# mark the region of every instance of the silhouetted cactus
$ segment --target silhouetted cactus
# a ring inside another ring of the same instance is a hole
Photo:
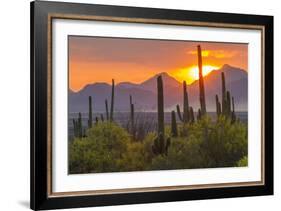
[[[110,121],[113,121],[114,109],[114,97],[115,83],[113,78],[112,81],[112,88],[111,97],[111,101],[110,116]]]
[[[82,137],[83,135],[83,130],[82,119],[82,115],[79,111],[78,123],[79,133],[79,137]]]
[[[88,117],[89,115],[88,120],[88,128],[91,128],[92,126],[92,98],[93,97],[89,96],[89,108]]]
[[[152,147],[152,152],[156,155],[162,154],[163,155],[167,155],[168,153],[168,149],[171,143],[170,138],[167,138],[166,142],[165,143],[165,139],[163,134],[159,134],[157,138],[154,139],[154,143]]]
[[[231,117],[231,98],[230,93],[231,92],[227,91],[227,95],[226,108],[226,115],[227,117]]]
[[[221,73],[222,85],[222,107],[221,111],[222,109],[222,114],[225,115],[227,115],[227,96],[226,92],[225,77],[224,72]]]
[[[197,114],[197,120],[200,120],[202,116],[202,113],[200,108],[199,107]]]
[[[106,117],[107,122],[109,120],[109,116],[108,103],[107,98],[105,101]]]
[[[222,87],[222,96],[221,105],[220,103],[217,94],[216,96],[216,100],[217,116],[222,115],[223,115],[228,118],[231,118],[231,121],[234,122],[236,121],[236,118],[234,106],[234,97],[231,97],[230,91],[226,91],[226,85],[224,72],[221,73]]]
[[[173,137],[177,137],[178,135],[177,124],[176,119],[176,115],[175,111],[172,111],[171,114],[171,133]]]
[[[158,112],[158,134],[162,133],[164,136],[164,99],[163,88],[163,84],[162,77],[160,76],[158,76],[157,81],[157,90],[158,96],[157,94],[158,100],[158,108],[157,106]]]
[[[186,82],[184,80],[183,85],[183,95],[184,99],[183,108],[183,121],[184,123],[188,123],[189,121],[189,108],[188,95],[186,86]]]
[[[78,137],[78,125],[76,120],[74,118],[72,122],[73,122],[74,133],[74,137]]]
[[[176,107],[178,116],[180,121],[182,121],[183,123],[183,118],[181,114],[180,107],[178,104]]]
[[[231,116],[232,122],[233,124],[236,120],[235,108],[234,103],[234,97],[232,97],[232,109]]]
[[[218,95],[216,95],[215,99],[216,97],[216,110],[217,116],[218,118],[221,114],[221,105],[219,101]]]
[[[104,118],[103,114],[100,114],[101,121],[104,122]]]
[[[135,120],[134,115],[135,117],[134,112],[134,105],[132,101],[132,97],[130,94],[130,119],[131,129],[131,133],[133,136],[134,138],[135,130]]]
[[[178,116],[180,121],[182,121],[184,123],[188,123],[190,121],[189,112],[189,107],[188,96],[186,83],[187,82],[183,81],[183,115],[181,114],[180,107],[178,104],[176,107]]]
[[[200,98],[199,96],[200,101],[201,115],[205,115],[206,113],[206,104],[205,97],[204,80],[203,75],[202,70],[203,72],[202,65],[202,57],[201,46],[199,45],[197,46],[198,60],[199,77],[199,90]]]
[[[99,121],[98,117],[96,117],[95,120],[95,124],[97,125]]]
[[[189,108],[190,122],[192,123],[196,122],[195,121],[193,108],[191,107]]]
[[[170,145],[170,138],[167,138],[167,140],[165,140],[164,118],[164,102],[163,85],[162,78],[160,74],[157,79],[157,96],[158,102],[157,106],[158,116],[158,136],[155,138],[154,143],[152,147],[152,150],[154,154],[166,154],[166,156],[168,152],[168,148]]]
[[[77,120],[73,119],[74,135],[74,137],[79,137],[79,138],[83,137],[83,133],[82,118],[81,114],[79,111],[78,118]]]

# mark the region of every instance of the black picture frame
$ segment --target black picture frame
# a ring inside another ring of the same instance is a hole
[[[85,4],[54,2],[35,1],[31,3],[30,18],[31,16],[31,56],[30,60],[31,66],[31,75],[30,79],[31,91],[31,147],[30,145],[31,157],[30,204],[32,210],[45,209],[70,208],[130,204],[161,202],[207,199],[250,196],[273,195],[273,16],[268,16],[206,12],[131,7]],[[157,191],[126,193],[102,194],[89,194],[81,195],[77,193],[70,196],[51,196],[48,189],[50,181],[48,177],[48,171],[51,167],[47,151],[48,147],[48,137],[51,133],[48,129],[48,116],[50,112],[48,108],[48,97],[52,94],[48,87],[48,52],[48,21],[50,21],[50,14],[57,14],[83,16],[94,16],[125,18],[126,19],[135,18],[155,20],[162,20],[163,23],[168,20],[175,22],[182,21],[189,21],[202,23],[223,24],[258,25],[264,27],[264,50],[263,54],[264,58],[264,118],[263,122],[264,126],[264,184],[254,186],[228,187],[213,187],[200,189],[196,189]]]

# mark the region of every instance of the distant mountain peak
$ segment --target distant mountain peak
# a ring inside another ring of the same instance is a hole
[[[224,64],[220,69],[224,69],[235,68],[233,67],[228,64]]]

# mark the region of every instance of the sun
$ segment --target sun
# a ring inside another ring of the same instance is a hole
[[[192,67],[181,68],[174,72],[174,76],[179,80],[185,80],[187,84],[190,84],[196,80],[200,79],[199,78],[199,73],[198,66],[190,66]],[[205,76],[207,75],[214,70],[220,69],[219,68],[218,66],[210,65],[204,65],[203,68],[203,76]]]
[[[198,80],[199,78],[199,70],[198,66],[193,66],[189,68],[188,69],[187,75],[194,80]],[[219,69],[219,67],[210,65],[204,65],[202,69],[202,73],[204,77],[205,76],[207,75],[214,70]]]

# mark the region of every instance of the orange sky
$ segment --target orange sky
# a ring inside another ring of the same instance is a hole
[[[199,43],[202,49],[203,63],[207,72],[213,68],[218,68],[226,64],[241,68],[247,71],[248,61],[248,44],[242,44],[219,43],[203,42],[177,41],[133,39],[89,37],[69,36],[69,83],[70,89],[77,91],[81,89],[87,84],[98,82],[105,82],[110,83],[113,77],[117,83],[127,81],[135,83],[140,83],[156,74],[160,72],[166,72],[180,81],[186,80],[188,84],[192,82],[196,79],[196,75],[197,56],[196,47]]]

